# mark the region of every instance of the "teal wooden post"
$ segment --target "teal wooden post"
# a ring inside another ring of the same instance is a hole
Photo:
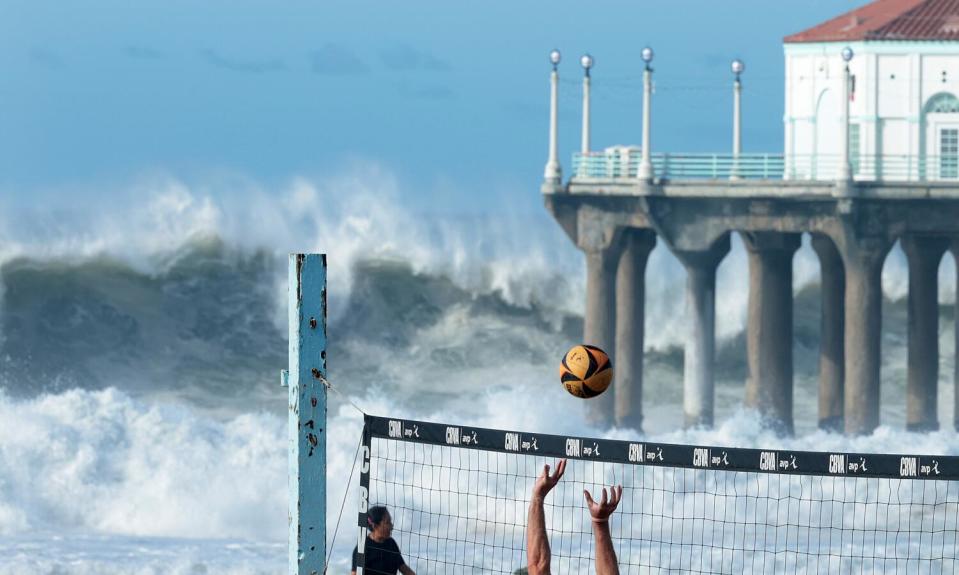
[[[289,575],[323,575],[326,552],[326,456],[327,390],[324,383],[326,370],[326,256],[321,254],[291,254],[289,262],[289,372],[282,375],[288,387],[289,409],[288,421],[289,451],[288,491],[289,495]]]

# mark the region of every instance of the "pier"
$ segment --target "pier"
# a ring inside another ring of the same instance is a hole
[[[582,150],[574,154],[567,179],[557,155],[557,101],[559,52],[552,53],[550,147],[541,191],[546,207],[569,238],[586,256],[586,291],[584,342],[610,350],[615,368],[615,386],[588,406],[588,414],[593,423],[641,428],[646,259],[657,242],[665,245],[686,269],[686,336],[684,346],[683,403],[685,426],[714,424],[714,386],[716,269],[729,251],[731,234],[739,234],[747,250],[749,271],[748,317],[746,331],[748,375],[743,402],[758,411],[771,426],[785,434],[793,432],[793,298],[792,259],[806,233],[821,263],[822,292],[819,404],[819,427],[854,434],[870,434],[880,423],[881,270],[889,250],[899,240],[909,262],[908,324],[907,427],[914,430],[937,430],[938,332],[937,269],[947,250],[959,258],[959,171],[954,153],[893,154],[850,152],[849,96],[844,90],[835,140],[840,142],[838,153],[802,154],[789,142],[784,153],[742,154],[739,131],[742,62],[734,62],[733,150],[723,154],[654,153],[651,135],[651,50],[644,52],[643,145],[589,150],[589,75],[594,59],[584,57]],[[833,60],[847,64],[836,82],[849,90],[851,50],[837,51]],[[787,138],[796,138],[787,124]]]

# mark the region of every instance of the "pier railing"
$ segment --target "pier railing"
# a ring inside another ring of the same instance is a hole
[[[756,153],[744,154],[679,153],[653,153],[651,159],[655,179],[667,180],[713,180],[730,179],[767,180],[834,180],[840,175],[841,155],[792,155]],[[851,166],[854,179],[861,181],[959,181],[959,156],[870,155],[851,158]],[[641,150],[634,147],[614,147],[601,152],[575,153],[573,157],[573,179],[602,179],[635,178],[642,158]]]

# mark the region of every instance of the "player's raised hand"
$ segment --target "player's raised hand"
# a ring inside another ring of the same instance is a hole
[[[554,474],[550,475],[550,466],[545,464],[542,472],[536,480],[533,487],[533,498],[544,498],[558,482],[564,473],[567,463],[567,459],[561,459],[557,461]]]
[[[605,487],[603,488],[601,500],[598,502],[594,501],[589,491],[584,489],[584,496],[591,516],[593,521],[599,523],[607,522],[609,517],[616,509],[621,500],[623,488],[621,486],[611,486],[609,496]]]

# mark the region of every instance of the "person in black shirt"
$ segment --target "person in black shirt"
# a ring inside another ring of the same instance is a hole
[[[367,516],[370,531],[365,541],[365,566],[363,570],[364,575],[396,575],[398,571],[403,575],[415,575],[415,573],[404,561],[397,543],[391,536],[393,527],[392,518],[385,506],[373,506],[368,509]],[[356,575],[358,559],[358,550],[356,546],[353,553],[352,575]]]

